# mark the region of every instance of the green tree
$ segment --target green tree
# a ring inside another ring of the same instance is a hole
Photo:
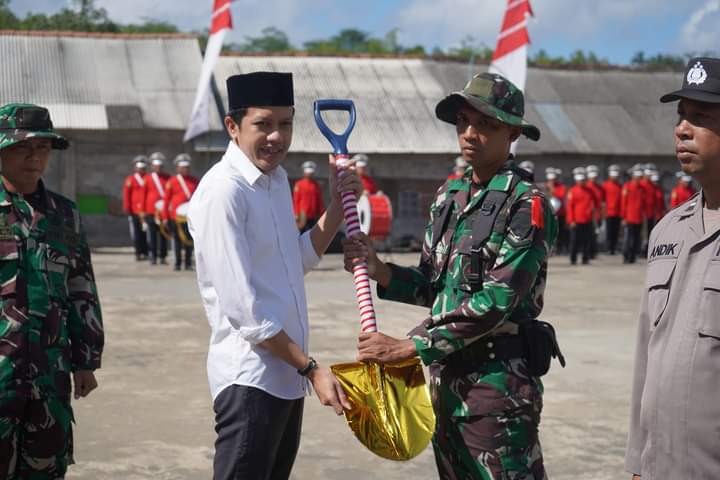
[[[277,28],[271,26],[263,29],[260,36],[256,37],[246,37],[246,42],[239,47],[239,50],[247,52],[286,52],[294,50],[286,34]]]
[[[120,26],[120,30],[124,33],[178,33],[179,29],[171,23],[159,20],[149,19],[144,19],[144,23],[138,24],[129,24]]]
[[[10,10],[9,6],[10,0],[0,0],[0,29],[8,29],[13,30],[19,28],[19,20],[15,14]]]
[[[642,67],[655,68],[659,67],[679,69],[684,67],[689,57],[694,56],[689,54],[683,55],[658,54],[651,56],[647,56],[644,52],[640,51],[631,58],[631,64],[635,66]]]

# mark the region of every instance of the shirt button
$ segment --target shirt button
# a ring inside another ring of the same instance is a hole
[[[487,345],[488,348],[493,348],[494,346],[493,342],[488,342]]]
[[[489,356],[490,359],[495,359],[496,355],[494,353],[490,353]]]

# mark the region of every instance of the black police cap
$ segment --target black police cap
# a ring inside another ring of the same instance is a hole
[[[685,73],[682,89],[664,95],[660,100],[662,103],[666,103],[683,99],[687,99],[710,103],[720,103],[720,59],[705,57],[696,57],[689,60]]]
[[[226,79],[229,103],[229,112],[241,108],[253,107],[294,106],[293,82],[291,73],[269,72],[255,72],[247,74],[235,75]]]

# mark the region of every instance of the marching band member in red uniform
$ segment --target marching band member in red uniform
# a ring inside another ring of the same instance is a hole
[[[143,226],[143,219],[145,215],[145,204],[146,184],[145,180],[147,165],[147,159],[144,155],[140,155],[133,158],[134,172],[125,179],[123,186],[123,210],[128,216],[131,238],[133,243],[136,259],[139,261],[147,258],[148,252],[147,241]]]
[[[677,184],[673,189],[671,193],[670,204],[670,208],[674,208],[682,204],[692,197],[696,193],[694,188],[692,186],[692,177],[681,172],[678,172],[677,176],[678,180]]]
[[[608,178],[602,185],[605,201],[605,211],[606,233],[607,245],[611,256],[615,255],[619,238],[620,227],[622,220],[621,213],[622,185],[619,180],[620,174],[620,167],[616,165],[611,165],[608,170]]]
[[[317,167],[315,162],[307,161],[302,164],[303,174],[303,178],[295,182],[293,189],[293,204],[296,221],[299,230],[303,233],[313,227],[324,212],[325,208],[321,189],[319,184],[313,177]]]
[[[573,177],[576,183],[569,191],[567,195],[567,214],[566,218],[570,229],[570,261],[574,266],[577,262],[577,255],[580,250],[582,253],[582,263],[587,265],[590,261],[591,236],[593,225],[593,217],[595,206],[595,200],[593,192],[586,186],[586,174],[584,168],[578,167],[573,170]]]
[[[378,193],[378,188],[375,182],[369,175],[368,165],[369,159],[367,155],[363,154],[358,154],[353,157],[356,167],[356,172],[362,183],[366,193],[372,195]]]
[[[169,227],[173,233],[173,245],[175,257],[175,271],[180,270],[183,258],[182,251],[185,251],[184,265],[186,270],[192,270],[193,260],[192,261],[193,249],[192,243],[186,243],[192,240],[188,228],[186,218],[187,213],[184,209],[191,198],[198,185],[199,181],[196,177],[190,175],[191,157],[184,153],[178,155],[174,161],[177,171],[176,175],[170,178],[166,185],[166,200],[163,214],[168,220]],[[177,212],[180,207],[181,211]]]
[[[163,171],[165,156],[162,152],[156,152],[150,155],[151,171],[145,178],[146,187],[145,210],[145,222],[147,226],[147,235],[149,247],[149,259],[151,264],[156,264],[159,258],[161,264],[167,264],[168,243],[166,238],[160,233],[161,223],[168,219],[163,217],[164,204],[166,195],[166,185],[170,177],[168,174]]]
[[[625,229],[623,249],[624,259],[624,263],[635,263],[636,256],[640,248],[642,226],[645,219],[646,203],[646,190],[641,183],[644,171],[640,168],[635,168],[632,172],[632,179],[623,186],[621,206],[621,214]]]

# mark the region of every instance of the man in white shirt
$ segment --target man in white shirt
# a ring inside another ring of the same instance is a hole
[[[328,209],[313,229],[301,235],[296,227],[288,178],[281,164],[286,157],[292,139],[294,106],[292,74],[257,72],[228,78],[229,109],[225,124],[231,140],[223,157],[203,178],[190,203],[189,224],[195,244],[199,288],[212,331],[208,357],[208,375],[214,402],[217,436],[213,479],[284,480],[288,478],[299,446],[304,396],[312,384],[322,404],[331,406],[339,416],[350,405],[340,385],[329,369],[320,367],[308,354],[308,318],[303,276],[314,267],[334,236],[343,218],[340,191],[362,190],[359,178],[350,171],[338,185],[334,160],[330,161],[329,175],[331,199]]]

